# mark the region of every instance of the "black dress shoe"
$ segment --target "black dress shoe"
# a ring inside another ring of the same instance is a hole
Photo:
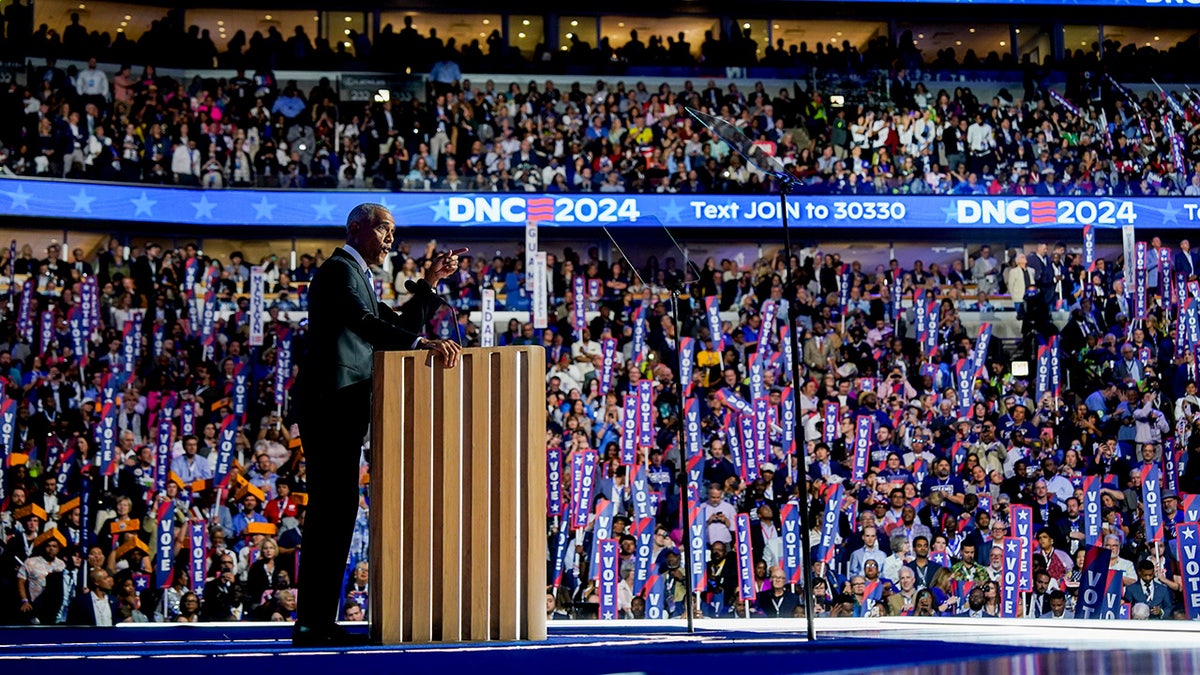
[[[365,646],[369,644],[369,637],[365,634],[351,633],[339,625],[331,624],[327,626],[315,627],[304,626],[297,624],[293,629],[292,637],[293,647],[346,647]]]

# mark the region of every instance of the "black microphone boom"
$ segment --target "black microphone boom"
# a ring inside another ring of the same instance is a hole
[[[439,294],[435,292],[433,288],[424,278],[417,280],[410,279],[405,282],[405,289],[414,295],[421,293],[426,293],[432,296],[440,303],[445,306],[451,311],[454,321],[459,344],[463,345],[463,338],[461,326],[457,312],[455,308]]]

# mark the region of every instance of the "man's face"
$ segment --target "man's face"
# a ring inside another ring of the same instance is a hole
[[[974,563],[976,558],[976,551],[975,546],[966,544],[964,543],[961,548],[961,558],[964,563]]]
[[[1049,605],[1051,612],[1057,615],[1061,615],[1064,612],[1066,604],[1065,597],[1057,597],[1050,598]]]
[[[917,557],[922,558],[927,557],[929,550],[929,544],[927,540],[923,539],[915,540],[914,542],[913,550]]]
[[[1154,579],[1155,573],[1153,568],[1148,569],[1138,568],[1138,576],[1140,580],[1144,583],[1148,583]]]
[[[394,239],[395,222],[392,215],[385,210],[378,213],[373,224],[369,221],[349,223],[347,234],[347,243],[351,244],[369,265],[378,265],[383,263],[391,249]]]
[[[1047,590],[1049,583],[1049,576],[1045,574],[1040,574],[1035,577],[1034,582],[1035,592],[1039,594],[1044,594]]]
[[[877,534],[875,528],[866,528],[863,533],[863,537],[864,545],[868,547],[874,547],[877,539]]]

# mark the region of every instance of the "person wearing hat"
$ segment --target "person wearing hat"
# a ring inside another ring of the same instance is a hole
[[[17,573],[17,595],[20,602],[19,610],[28,624],[34,617],[35,610],[40,609],[38,601],[46,587],[48,577],[52,574],[63,572],[66,563],[57,556],[65,544],[64,536],[55,529],[49,529],[34,540],[34,555],[27,558]],[[37,616],[39,621],[46,612],[38,611]],[[50,616],[57,614],[57,607],[53,607]]]
[[[265,500],[265,496],[261,489],[249,483],[244,483],[238,492],[239,499],[242,509],[232,516],[232,525],[234,537],[239,540],[234,543],[234,550],[239,552],[247,545],[243,539],[253,523],[267,523],[265,516],[258,509],[259,505]]]

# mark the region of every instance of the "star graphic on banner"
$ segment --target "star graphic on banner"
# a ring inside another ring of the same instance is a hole
[[[1172,224],[1178,224],[1178,214],[1182,211],[1174,206],[1171,201],[1167,200],[1164,207],[1159,208],[1151,207],[1145,207],[1163,215],[1163,225]]]
[[[191,202],[191,204],[195,210],[195,219],[206,218],[212,221],[213,217],[213,209],[218,205],[214,202],[208,202],[206,194],[202,194],[201,200],[198,202]]]
[[[1015,552],[1017,549],[1017,542],[1015,541],[1010,541],[1008,542],[1007,543],[1007,550]]]
[[[956,205],[952,204],[941,209],[945,215],[945,223],[957,222],[958,216]]]
[[[131,199],[130,202],[135,208],[134,216],[144,215],[148,217],[153,217],[151,209],[157,202],[149,199],[146,192],[142,191],[138,199]]]
[[[605,553],[610,553],[615,551],[615,545],[610,541],[603,544],[603,549]]]
[[[447,220],[449,215],[448,210],[448,202],[443,198],[438,200],[435,204],[430,205],[429,208],[434,212],[434,222],[441,220]]]
[[[95,197],[88,196],[85,189],[81,188],[78,194],[69,196],[74,203],[73,212],[79,212],[81,211],[90,214],[91,212],[91,203],[95,201]]]
[[[333,217],[332,213],[337,204],[330,204],[324,195],[323,195],[319,204],[309,205],[314,209],[316,213],[313,220],[325,220],[332,221]]]
[[[1192,539],[1195,537],[1196,533],[1195,529],[1191,528],[1183,528],[1183,535],[1185,539]]]
[[[662,207],[662,211],[664,214],[664,222],[681,222],[680,213],[683,211],[683,207],[677,204],[674,198],[672,198]]]
[[[1029,515],[1029,511],[1023,510],[1018,511],[1018,516],[1019,520],[1024,521],[1028,520]]]
[[[29,206],[28,201],[34,194],[23,191],[23,186],[18,185],[16,192],[8,191],[4,191],[3,194],[9,197],[12,201],[10,208],[14,209],[21,208],[29,212]]]
[[[609,620],[613,619],[614,615],[610,612],[606,612],[604,615],[604,619]]]
[[[264,195],[258,203],[252,203],[251,205],[254,209],[256,213],[255,220],[273,220],[273,211],[277,205],[267,201],[265,195]]]

